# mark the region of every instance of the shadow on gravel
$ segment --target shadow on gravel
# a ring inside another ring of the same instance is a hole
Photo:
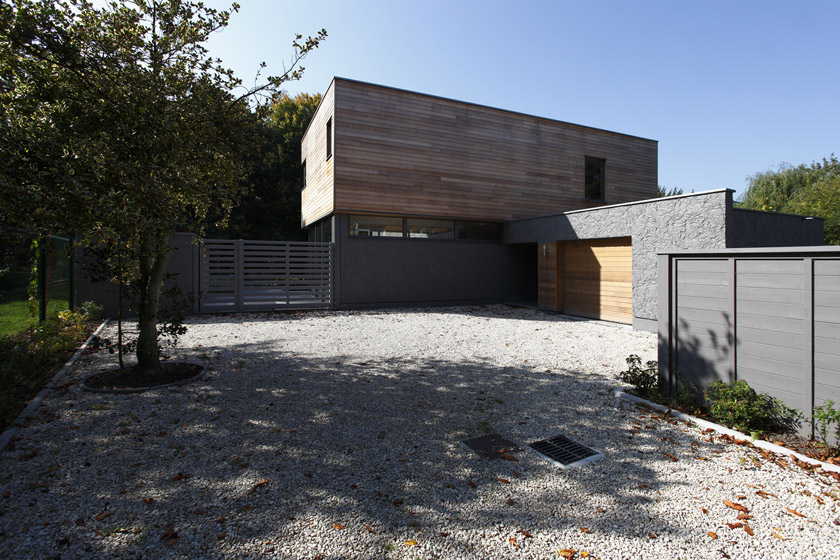
[[[277,351],[276,341],[248,344],[233,343],[200,349],[213,369],[206,380],[188,386],[134,395],[93,395],[68,386],[59,398],[73,404],[75,413],[36,420],[49,422],[54,437],[40,440],[38,453],[44,457],[73,445],[77,461],[59,465],[33,484],[31,500],[20,495],[8,498],[38,509],[40,491],[62,495],[71,511],[79,495],[95,495],[97,506],[70,512],[48,548],[57,556],[72,542],[96,555],[225,557],[247,542],[251,554],[276,554],[293,538],[300,558],[317,558],[320,538],[346,544],[342,556],[386,556],[391,545],[402,547],[405,540],[430,541],[453,554],[471,554],[481,534],[497,535],[503,549],[509,540],[544,539],[554,531],[586,529],[591,536],[624,534],[638,539],[662,532],[680,533],[679,520],[657,514],[658,489],[688,481],[660,480],[650,465],[685,452],[708,456],[718,446],[700,441],[694,444],[664,441],[661,415],[622,409],[608,395],[612,385],[604,376],[537,372],[527,366],[501,367],[475,360],[452,361],[399,359],[369,362],[349,356],[301,357]],[[538,458],[525,444],[561,433],[604,452],[606,457],[585,468],[563,471]],[[523,448],[518,461],[485,461],[460,445],[462,439],[496,431]],[[7,542],[20,537],[8,506],[0,518]],[[354,543],[356,535],[373,533],[379,548]],[[104,469],[97,458],[118,454],[120,466]],[[234,401],[225,396],[243,390],[248,398]],[[127,415],[123,402],[143,403]],[[173,527],[179,537],[164,538],[167,527]],[[551,545],[563,549],[575,543],[555,542]],[[14,476],[7,462],[3,477]]]

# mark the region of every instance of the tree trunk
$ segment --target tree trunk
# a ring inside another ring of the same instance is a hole
[[[140,289],[138,306],[139,318],[139,333],[136,352],[137,356],[137,366],[143,373],[155,373],[160,371],[160,352],[157,339],[157,319],[159,307],[160,293],[170,252],[168,235],[157,235],[154,242],[147,245],[147,253],[140,258]]]

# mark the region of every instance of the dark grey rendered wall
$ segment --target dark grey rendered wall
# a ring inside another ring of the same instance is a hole
[[[718,249],[733,247],[788,246],[822,245],[823,221],[796,216],[739,210],[733,207],[732,189],[710,191],[577,211],[508,223],[505,232],[504,243],[546,242],[631,236],[632,247],[633,301],[634,328],[656,332],[658,318],[657,253],[686,249]]]
[[[170,256],[167,268],[167,273],[177,275],[164,284],[164,290],[173,284],[177,284],[185,295],[197,293],[197,269],[198,250],[194,242],[195,236],[187,233],[176,233],[171,238],[172,252]],[[104,307],[105,317],[117,317],[118,291],[117,286],[109,282],[92,282],[89,269],[93,260],[90,254],[82,250],[77,250],[76,282],[77,302],[94,301]],[[136,311],[129,308],[125,302],[122,311],[129,317],[136,317]],[[193,311],[197,311],[197,295],[193,307]]]
[[[460,305],[536,299],[536,251],[533,245],[504,245],[498,242],[388,238],[350,238],[347,215],[334,215],[334,239],[336,243],[336,276],[337,306],[344,309],[361,308],[443,305]]]

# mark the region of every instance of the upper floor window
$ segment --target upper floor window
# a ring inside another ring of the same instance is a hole
[[[407,227],[408,237],[413,238],[446,239],[454,239],[454,234],[455,230],[453,221],[418,218],[407,218]]]
[[[605,190],[605,159],[585,156],[585,199],[592,200],[602,201],[606,198],[604,196]]]
[[[367,237],[403,237],[403,218],[397,217],[356,215],[350,215],[349,220],[349,233],[352,236]]]
[[[302,163],[302,171],[303,175],[302,180],[302,188],[305,189],[307,185],[306,170],[306,161],[305,159]]]
[[[333,138],[332,123],[332,119],[328,119],[326,126],[326,159],[330,159],[332,157],[333,147]]]

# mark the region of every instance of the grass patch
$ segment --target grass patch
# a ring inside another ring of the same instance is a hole
[[[4,303],[0,303],[0,337],[8,335],[15,335],[23,332],[38,324],[37,316],[32,318],[29,314],[28,301],[24,299]],[[55,315],[60,311],[68,309],[68,301],[65,299],[54,299],[49,301],[47,311],[47,315]]]
[[[86,316],[68,311],[62,311],[49,314],[46,322],[15,334],[0,336],[0,424],[4,430],[46,383],[52,374],[85,339],[93,327],[93,322],[88,322]]]

